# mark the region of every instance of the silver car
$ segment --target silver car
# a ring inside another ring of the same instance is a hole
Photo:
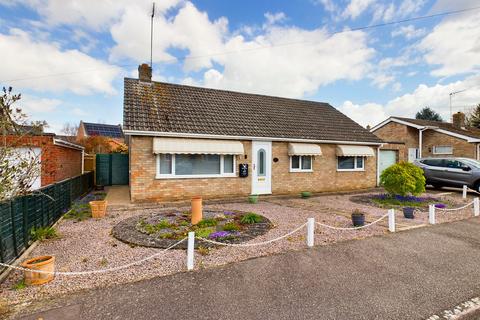
[[[476,160],[467,158],[422,158],[414,161],[414,164],[423,169],[427,185],[431,185],[436,188],[440,188],[444,186],[455,187],[461,187],[465,185],[475,190],[480,191],[480,162]]]

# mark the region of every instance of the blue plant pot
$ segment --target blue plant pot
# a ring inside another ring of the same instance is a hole
[[[414,219],[414,211],[415,209],[411,207],[404,207],[403,209],[404,217],[408,219]]]
[[[353,226],[357,227],[359,226],[363,226],[365,223],[365,218],[364,214],[358,214],[352,213],[351,218],[352,218],[352,222]]]

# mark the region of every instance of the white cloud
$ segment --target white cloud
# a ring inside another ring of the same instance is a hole
[[[368,9],[372,4],[376,2],[376,0],[351,0],[343,12],[342,15],[343,18],[347,19],[349,18],[354,19],[361,15],[364,11]]]
[[[373,21],[377,21],[382,20],[386,22],[392,21],[395,19],[399,19],[407,17],[413,14],[418,12],[425,4],[425,0],[404,0],[397,6],[392,2],[388,5],[380,3],[375,3],[373,11]]]
[[[413,25],[410,25],[406,26],[402,26],[391,33],[392,37],[396,37],[401,36],[405,37],[407,40],[411,40],[417,38],[418,38],[426,34],[426,29],[424,28],[418,29]]]
[[[338,11],[338,7],[337,6],[333,0],[318,0],[314,1],[315,4],[319,4],[323,5],[324,9],[329,12],[334,12]]]
[[[0,60],[2,61],[1,82],[5,85],[13,86],[17,88],[30,88],[35,90],[52,92],[69,91],[79,94],[87,94],[95,92],[112,94],[116,91],[111,84],[113,80],[119,73],[119,68],[113,67],[102,61],[93,58],[77,50],[62,50],[57,44],[53,43],[36,41],[29,33],[16,29],[11,29],[9,34],[0,34]],[[58,74],[79,71],[78,74],[62,76],[42,77],[46,75]],[[27,79],[10,83],[6,81],[14,79]],[[92,70],[90,73],[82,71]]]
[[[432,71],[432,75],[442,77],[468,73],[478,72],[480,68],[480,12],[475,12],[445,19],[432,30],[421,42],[418,46],[419,50],[423,51],[426,62],[437,67]]]
[[[77,108],[73,108],[72,111],[71,111],[73,115],[80,116],[87,116],[88,114],[88,112],[83,109],[76,107]]]
[[[40,98],[35,96],[29,95],[22,95],[22,98],[14,106],[21,108],[23,112],[29,115],[43,113],[47,113],[55,111],[58,106],[61,105],[62,101],[57,99],[44,98]]]
[[[285,20],[286,18],[286,17],[285,13],[281,12],[273,13],[268,12],[264,14],[264,15],[267,21],[267,24],[274,24]]]
[[[365,126],[368,124],[374,125],[384,120],[390,116],[414,117],[417,111],[426,106],[430,107],[439,113],[446,122],[450,119],[449,97],[449,93],[453,91],[467,90],[454,96],[452,103],[452,112],[460,111],[467,112],[480,102],[480,75],[475,75],[460,81],[457,81],[442,85],[438,84],[431,86],[420,84],[413,92],[402,95],[390,100],[383,105],[376,103],[355,104],[350,101],[345,101],[339,109],[356,121]]]
[[[50,25],[68,24],[73,25],[77,25],[97,30],[101,30],[106,28],[119,19],[125,11],[134,6],[143,8],[145,13],[144,19],[148,20],[152,5],[152,0],[137,0],[133,1],[129,0],[87,0],[77,1],[55,0],[12,0],[18,4],[28,5],[39,13],[46,21]],[[156,1],[156,12],[163,12],[179,3],[182,0],[164,0],[160,1]]]

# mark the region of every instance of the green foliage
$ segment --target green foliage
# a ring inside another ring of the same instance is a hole
[[[195,235],[198,237],[203,238],[208,238],[208,237],[211,233],[215,232],[215,228],[213,227],[207,227],[203,228],[200,228],[195,231]]]
[[[200,221],[197,225],[199,228],[210,227],[216,226],[218,222],[216,219],[212,218],[208,218]]]
[[[140,220],[138,224],[140,228],[144,230],[145,232],[149,234],[153,234],[158,232],[164,229],[171,228],[172,224],[166,219],[161,219],[158,223],[154,224],[150,224],[145,222],[144,220]]]
[[[251,195],[248,197],[249,203],[256,204],[258,201],[258,197],[260,196],[256,195]]]
[[[21,280],[13,285],[11,288],[13,290],[21,290],[26,288],[27,286],[24,279]]]
[[[304,191],[302,192],[301,193],[301,197],[303,198],[307,198],[311,197],[312,194],[310,193],[312,192]]]
[[[263,221],[263,218],[259,215],[255,213],[248,213],[244,215],[241,218],[240,222],[243,224],[251,224],[258,223]]]
[[[402,201],[393,197],[389,198],[381,199],[377,198],[373,198],[372,201],[373,202],[383,207],[390,208],[393,206],[410,207],[421,207],[425,206],[425,202],[411,201]],[[432,201],[432,203],[434,202],[436,201]]]
[[[404,162],[400,162],[389,167],[382,172],[380,179],[381,184],[389,194],[405,196],[409,194],[414,195],[419,195],[425,191],[425,178],[422,169],[410,163]]]
[[[34,241],[38,241],[36,240],[42,241],[48,239],[52,239],[58,237],[58,235],[54,227],[33,227],[30,231],[30,239]]]
[[[230,223],[226,223],[223,227],[223,230],[226,231],[236,231],[240,230],[240,226],[234,222],[228,222]]]
[[[443,121],[443,120],[439,114],[430,108],[429,107],[425,107],[418,112],[417,113],[415,118],[418,119],[424,120],[439,121]]]
[[[478,104],[471,113],[468,114],[466,118],[466,122],[468,125],[469,126],[473,127],[480,128],[480,104]]]
[[[89,204],[80,204],[78,203],[73,205],[71,209],[65,214],[64,218],[66,219],[70,219],[74,220],[81,221],[85,220],[91,217],[91,210]]]

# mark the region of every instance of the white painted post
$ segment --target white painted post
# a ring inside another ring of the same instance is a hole
[[[389,211],[388,209],[388,228],[390,232],[395,232],[395,211],[394,209],[390,209]]]
[[[463,199],[466,199],[467,198],[467,194],[468,188],[466,185],[463,185],[463,191],[462,195]]]
[[[474,197],[474,216],[479,216],[480,214],[480,200],[477,196],[475,199]]]
[[[315,223],[315,219],[313,218],[308,218],[307,221],[307,246],[309,247],[313,247],[314,245],[314,235]]]
[[[194,244],[195,238],[195,232],[189,232],[188,235],[187,257],[187,269],[188,271],[193,270],[194,266],[194,248],[195,242]]]
[[[429,222],[430,224],[434,224],[436,223],[435,210],[435,205],[431,204],[429,206]]]

